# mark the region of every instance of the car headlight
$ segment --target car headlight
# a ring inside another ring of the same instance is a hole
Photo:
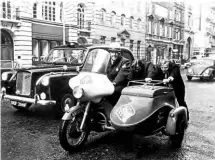
[[[42,100],[46,99],[46,95],[43,91],[40,95],[40,97]]]
[[[2,77],[1,77],[3,81],[6,81],[8,78],[8,74],[6,73],[2,73]]]
[[[208,69],[204,71],[204,74],[209,74],[210,70]]]
[[[192,74],[193,72],[193,70],[192,69],[188,69],[188,73]]]
[[[44,79],[43,77],[41,81],[42,85],[47,86],[49,85],[49,77],[44,77]]]
[[[76,99],[78,99],[82,97],[84,93],[84,92],[83,88],[82,88],[78,86],[73,89],[73,94]]]

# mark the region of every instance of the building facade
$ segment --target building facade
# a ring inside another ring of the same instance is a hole
[[[164,58],[178,59],[183,58],[184,38],[184,13],[185,7],[183,2],[174,2],[170,1],[168,2],[147,2],[146,7],[146,59],[151,61],[155,64],[161,63],[160,62],[160,60]]]
[[[130,48],[133,52],[135,57],[142,58],[145,53],[145,15],[140,13],[145,9],[144,3],[138,0],[129,0],[124,2],[123,0],[112,0],[103,2],[92,0],[60,1],[32,1],[16,0],[18,1],[3,0],[0,6],[2,10],[1,15],[1,33],[2,39],[1,46],[1,60],[16,60],[19,55],[23,62],[23,66],[34,64],[34,62],[42,60],[54,46],[60,45],[66,43],[73,42],[77,42],[85,44],[108,44],[112,42],[119,42],[123,46]]]
[[[206,56],[215,57],[215,3],[210,2],[206,3],[206,2],[201,4],[195,5],[195,17],[196,17],[194,21],[195,33],[195,38],[194,45],[193,54],[192,56],[199,58]]]

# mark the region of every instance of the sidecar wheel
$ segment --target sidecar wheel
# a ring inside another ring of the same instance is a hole
[[[74,118],[76,119],[66,120],[61,123],[59,133],[59,137],[60,143],[63,149],[67,151],[76,151],[80,149],[85,143],[88,137],[89,133],[89,129],[87,125],[86,124],[82,131],[79,130],[79,128],[81,124],[83,118],[83,114],[75,116],[77,117]]]
[[[185,121],[181,121],[178,123],[177,130],[177,134],[175,135],[170,136],[170,140],[172,145],[172,147],[176,148],[180,148],[183,141],[184,136],[186,128],[186,123]]]

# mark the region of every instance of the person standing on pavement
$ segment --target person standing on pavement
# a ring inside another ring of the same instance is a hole
[[[161,60],[161,65],[159,69],[157,75],[158,73],[157,77],[159,77],[159,79],[163,80],[164,83],[168,83],[173,87],[175,94],[175,95],[180,106],[182,106],[186,107],[188,112],[187,113],[188,121],[189,119],[189,114],[188,107],[185,101],[185,87],[180,71],[180,67],[176,64],[173,63],[169,60],[163,60],[162,62]]]

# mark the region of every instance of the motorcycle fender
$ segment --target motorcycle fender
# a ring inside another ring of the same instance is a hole
[[[69,120],[73,118],[78,112],[79,111],[84,107],[80,105],[79,106],[79,102],[77,105],[70,108],[69,111],[65,112],[62,118],[62,120]]]
[[[181,106],[176,108],[175,108],[170,111],[167,121],[166,128],[166,134],[169,135],[175,135],[176,133],[177,122],[179,117],[180,117],[186,121],[187,121],[187,109],[185,107]]]

